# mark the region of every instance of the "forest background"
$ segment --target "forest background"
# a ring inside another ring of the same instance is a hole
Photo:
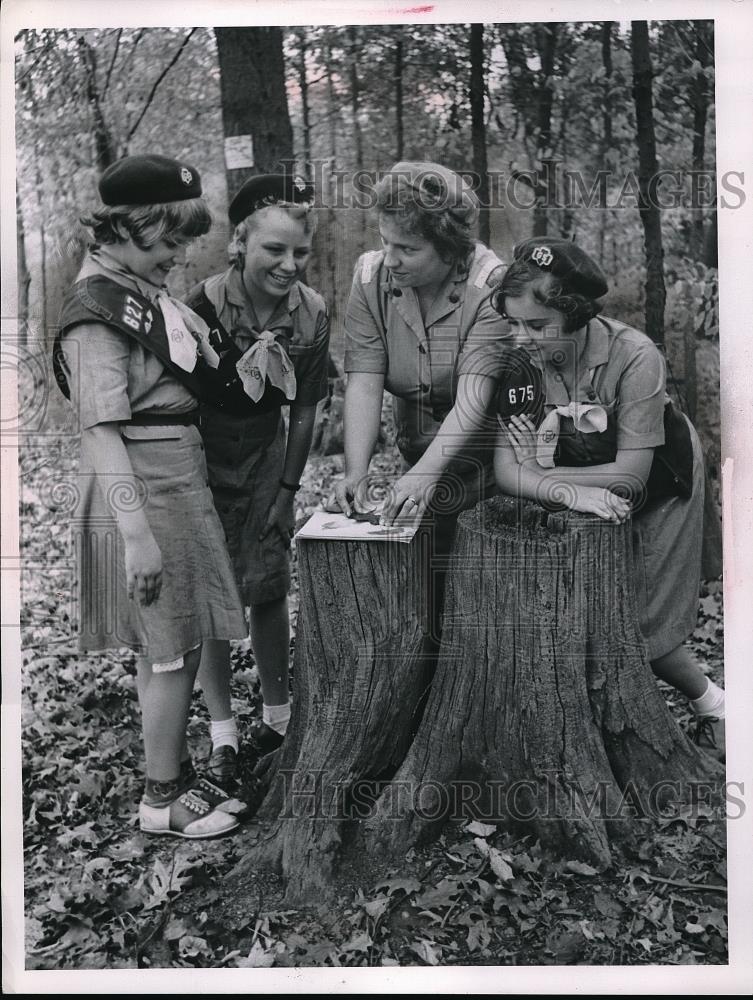
[[[342,361],[344,307],[357,254],[379,245],[375,221],[364,208],[371,178],[399,159],[432,159],[485,181],[480,234],[507,261],[516,242],[534,233],[573,236],[601,261],[611,286],[604,312],[643,328],[667,350],[672,390],[700,428],[712,480],[718,481],[720,449],[713,24],[710,20],[525,24],[450,24],[223,29],[25,30],[17,37],[16,92],[20,411],[25,441],[21,457],[25,654],[25,793],[29,961],[32,968],[409,964],[724,962],[727,918],[717,883],[725,874],[723,832],[690,816],[669,824],[610,883],[566,860],[551,861],[527,843],[512,853],[518,908],[501,912],[478,877],[479,845],[471,839],[454,848],[452,878],[438,860],[410,859],[432,875],[359,887],[335,921],[292,915],[261,900],[219,923],[197,904],[180,912],[179,891],[193,882],[206,902],[208,884],[235,861],[233,843],[186,854],[151,848],[123,826],[137,795],[135,774],[123,779],[120,769],[138,759],[138,731],[128,664],[78,662],[71,645],[70,542],[64,521],[66,470],[73,469],[76,428],[50,380],[47,353],[63,293],[77,272],[76,218],[95,201],[98,174],[117,157],[151,150],[182,158],[198,167],[216,223],[211,233],[188,250],[185,266],[170,277],[175,295],[225,266],[228,199],[247,175],[289,163],[316,182],[320,221],[308,279],[331,303],[333,360]],[[312,508],[341,467],[338,405],[343,385],[338,379],[300,501],[302,515]],[[714,676],[721,677],[721,587],[712,580],[705,585],[695,642]],[[259,697],[252,654],[240,649],[234,660],[240,714],[249,721]],[[690,861],[702,882],[685,893],[667,888]],[[192,731],[201,742],[205,717],[197,704]],[[71,706],[68,696],[73,681],[83,685],[83,699]],[[388,429],[381,464],[393,462]],[[545,913],[555,902],[563,916],[553,922]],[[652,196],[648,180],[667,170]]]

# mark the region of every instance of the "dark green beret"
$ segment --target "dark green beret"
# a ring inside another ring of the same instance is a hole
[[[128,156],[114,163],[105,170],[99,182],[99,192],[104,205],[147,205],[187,200],[200,197],[202,193],[200,175],[195,168],[183,162],[155,154]]]
[[[519,244],[514,248],[513,255],[515,260],[529,261],[544,271],[550,272],[562,282],[567,284],[568,291],[594,299],[604,296],[608,290],[607,281],[599,265],[587,254],[571,241],[558,237],[533,237]]]
[[[229,219],[235,226],[258,209],[283,202],[292,203],[308,203],[314,200],[314,186],[297,175],[286,173],[257,175],[248,179],[233,198],[228,211]]]

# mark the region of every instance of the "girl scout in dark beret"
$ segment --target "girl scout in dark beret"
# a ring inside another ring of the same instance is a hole
[[[569,507],[619,523],[627,517],[632,504],[616,493],[627,488],[632,495],[636,588],[642,629],[654,674],[687,695],[697,720],[695,740],[719,758],[724,755],[724,692],[706,677],[683,642],[696,626],[700,573],[704,482],[701,447],[691,423],[668,404],[664,359],[649,337],[615,320],[600,317],[598,299],[607,293],[607,283],[598,265],[580,247],[560,239],[539,236],[518,246],[494,300],[512,328],[515,344],[528,352],[544,378],[543,420],[535,422],[524,414],[509,417],[499,437],[495,462],[498,484],[504,492],[542,501],[549,491]]]
[[[165,279],[187,243],[209,230],[211,219],[202,198],[198,172],[187,164],[161,156],[130,156],[105,170],[99,188],[103,204],[81,221],[93,231],[94,243],[64,303],[55,358],[59,382],[76,409],[81,429],[80,495],[76,515],[80,556],[81,649],[90,652],[126,646],[138,651],[138,687],[146,761],[146,788],[139,808],[140,826],[144,832],[191,838],[210,837],[233,829],[243,805],[194,771],[186,747],[187,714],[203,642],[241,638],[246,634],[243,613],[208,484],[197,418],[200,354],[212,360],[204,323],[164,291]]]
[[[312,186],[288,174],[256,176],[245,183],[231,203],[228,216],[235,226],[228,270],[207,279],[189,296],[189,305],[205,318],[231,384],[215,405],[202,408],[202,430],[215,505],[222,522],[243,603],[250,608],[251,639],[263,694],[263,719],[250,738],[252,750],[263,755],[281,744],[290,716],[288,665],[290,636],[287,597],[290,587],[289,548],[294,522],[294,499],[309,452],[318,402],[327,396],[329,321],[324,299],[301,280],[310,256],[315,221]],[[230,702],[230,663],[228,642],[206,644],[200,678],[210,712],[213,749],[208,772],[228,789],[233,785],[239,740]],[[290,405],[288,435],[280,408]]]

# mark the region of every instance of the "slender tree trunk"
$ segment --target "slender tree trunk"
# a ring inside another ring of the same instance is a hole
[[[228,194],[231,199],[244,181],[255,174],[274,171],[291,165],[293,160],[293,139],[286,93],[282,30],[278,27],[215,28],[220,70],[223,127],[227,152],[233,140],[250,140],[254,155],[241,166],[226,168]]]
[[[698,21],[693,23],[696,38],[695,57],[698,67],[692,84],[693,128],[692,168],[694,173],[701,174],[705,166],[705,136],[707,124],[709,97],[708,81],[705,72],[710,63],[711,55],[711,21]],[[692,226],[692,255],[695,260],[703,259],[704,243],[704,222],[705,214],[702,205],[697,205],[693,207]]]
[[[82,35],[78,39],[78,46],[82,56],[86,80],[86,94],[92,115],[94,143],[97,169],[100,173],[117,159],[117,152],[110,132],[106,124],[100,101],[96,75],[97,65],[95,52]]]
[[[356,169],[360,170],[363,166],[363,144],[360,120],[360,98],[361,86],[358,74],[357,57],[359,41],[356,28],[352,26],[348,29],[349,51],[349,73],[351,108]]]
[[[348,68],[349,76],[354,151],[355,155],[355,169],[357,173],[363,170],[364,162],[363,141],[360,120],[361,107],[360,102],[361,85],[358,74],[357,57],[359,43],[357,29],[352,25],[348,30],[349,49],[348,60],[349,64]],[[365,212],[359,212],[357,225],[360,231],[359,253],[363,248],[366,229],[367,217]]]
[[[298,46],[298,78],[301,97],[302,119],[302,138],[304,169],[304,174],[307,179],[311,179],[313,174],[313,166],[311,162],[311,136],[310,113],[308,89],[308,80],[306,62],[307,49],[306,38],[306,27],[301,27],[297,30]]]
[[[479,220],[479,239],[488,246],[490,239],[489,186],[487,155],[485,113],[485,90],[484,25],[476,22],[470,29],[470,60],[471,66],[470,87],[471,123],[474,173],[478,179],[477,193],[482,205]]]
[[[404,50],[402,38],[398,38],[395,43],[394,58],[394,82],[395,104],[396,150],[396,161],[403,160],[404,138],[403,95],[403,74]]]
[[[28,337],[29,299],[29,289],[31,278],[27,265],[25,231],[23,213],[19,197],[17,192],[16,197],[17,229],[17,271],[18,293],[18,335],[21,343],[26,344]]]
[[[337,138],[338,110],[334,82],[331,48],[327,42],[324,48],[324,53],[327,83],[327,116],[329,124],[329,150],[330,162],[328,166],[328,195],[327,230],[329,235],[326,241],[326,263],[331,293],[330,297],[331,307],[331,324],[335,324],[337,309],[337,265],[336,250],[337,240],[332,236],[336,233],[337,219],[337,189],[334,171],[337,160]]]
[[[548,208],[557,206],[557,175],[556,162],[552,155],[551,121],[554,93],[550,84],[554,71],[558,27],[555,22],[537,27],[536,31],[537,45],[541,62],[540,83],[538,89],[537,124],[538,142],[538,159],[542,165],[543,177],[540,183],[545,189],[543,204],[537,202],[534,208],[533,236],[546,235],[548,231]]]
[[[602,24],[601,40],[602,60],[604,70],[602,131],[602,149],[599,166],[602,171],[599,182],[599,209],[600,213],[599,236],[599,260],[603,267],[604,255],[604,248],[608,217],[608,196],[609,180],[607,166],[607,157],[613,146],[611,80],[613,71],[612,52],[612,35],[614,22],[608,21]]]
[[[652,102],[652,69],[649,44],[648,23],[644,21],[633,21],[631,43],[633,74],[633,93],[636,111],[637,140],[639,161],[639,212],[643,224],[646,265],[646,332],[655,343],[662,345],[664,341],[664,316],[666,296],[663,268],[663,249],[660,210],[656,201],[656,186],[658,182],[658,166]]]
[[[47,318],[48,312],[47,291],[47,263],[46,244],[45,211],[43,198],[44,194],[44,180],[40,165],[42,155],[38,147],[35,150],[35,174],[36,190],[39,218],[40,255],[39,264],[40,330],[42,339],[47,337]]]

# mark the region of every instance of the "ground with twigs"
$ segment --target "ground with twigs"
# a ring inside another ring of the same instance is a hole
[[[401,965],[724,964],[727,960],[725,833],[723,818],[703,802],[637,822],[635,838],[619,846],[612,869],[601,873],[575,859],[550,854],[530,838],[481,823],[448,826],[435,844],[408,852],[398,869],[386,870],[368,864],[344,874],[337,903],[300,911],[283,907],[280,880],[262,871],[243,886],[222,879],[242,856],[242,835],[204,843],[151,839],[138,832],[135,815],[142,788],[142,756],[132,654],[78,657],[72,634],[72,558],[70,527],[60,512],[66,498],[56,486],[75,465],[75,438],[62,436],[25,449],[21,460],[21,549],[23,564],[23,765],[27,968],[34,969],[189,967],[391,966]],[[699,623],[691,641],[714,680],[722,681],[722,610],[720,581],[706,581],[700,603]],[[242,730],[259,713],[260,697],[252,650],[240,643],[234,649],[233,697]],[[313,457],[296,501],[302,517],[328,494],[343,457]],[[188,732],[192,749],[199,760],[209,751],[206,710],[198,693],[194,698]],[[680,726],[688,726],[687,703],[668,688],[663,691]],[[376,459],[386,473],[396,470],[395,453],[388,447]]]

